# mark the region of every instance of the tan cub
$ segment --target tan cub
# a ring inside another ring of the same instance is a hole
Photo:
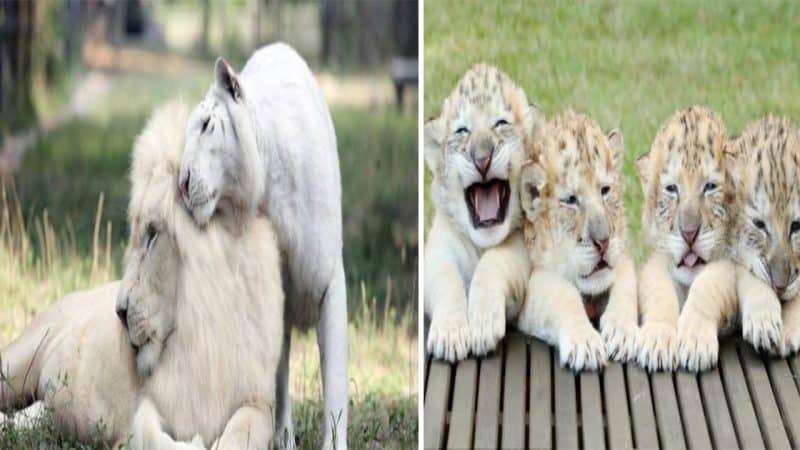
[[[517,190],[519,172],[526,140],[541,126],[543,119],[537,107],[528,104],[525,93],[506,75],[495,67],[479,63],[465,73],[444,103],[442,113],[424,125],[426,163],[432,175],[431,192],[435,213],[425,248],[425,312],[431,320],[426,349],[436,358],[455,361],[465,358],[471,350],[476,356],[491,351],[505,334],[506,316],[513,316],[522,300],[529,270],[520,231],[521,215]]]
[[[706,108],[696,106],[676,112],[662,125],[655,138],[649,154],[637,158],[637,168],[644,192],[643,229],[645,237],[652,247],[652,253],[641,270],[639,278],[639,299],[642,324],[636,347],[638,364],[649,370],[673,370],[680,361],[683,366],[692,370],[703,369],[716,362],[718,346],[716,328],[712,334],[703,333],[710,312],[720,308],[716,303],[734,300],[734,267],[727,255],[726,237],[731,217],[732,183],[727,172],[728,158],[725,153],[727,138],[724,123],[717,114]]]
[[[800,138],[797,127],[785,118],[769,117],[750,124],[733,144],[740,156],[737,165],[737,202],[740,207],[731,235],[733,256],[740,268],[738,275],[738,289],[743,335],[754,347],[770,350],[784,356],[797,351],[800,346],[800,284],[800,187]],[[727,316],[736,316],[736,308],[725,310]]]
[[[540,142],[534,146],[533,161],[524,164],[521,175],[521,202],[525,212],[524,239],[534,268],[528,283],[527,298],[518,319],[518,328],[558,347],[561,364],[576,370],[602,368],[609,355],[613,360],[625,361],[632,355],[637,329],[637,309],[635,268],[625,249],[626,225],[620,177],[624,139],[619,131],[613,130],[606,136],[591,118],[568,110],[556,117],[546,126]],[[600,334],[593,326],[591,320],[599,318]]]

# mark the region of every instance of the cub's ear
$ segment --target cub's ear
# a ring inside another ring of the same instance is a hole
[[[546,120],[543,112],[538,104],[534,103],[530,103],[526,111],[525,120],[525,127],[530,136],[538,136],[543,130]]]
[[[608,142],[611,148],[613,157],[613,162],[615,169],[620,169],[622,161],[624,152],[624,139],[622,133],[619,129],[615,128],[608,132],[607,137]]]
[[[645,154],[637,157],[635,164],[636,171],[638,175],[643,191],[646,191],[649,180],[650,170],[650,154]]]
[[[520,200],[527,220],[531,221],[535,221],[541,210],[542,195],[546,186],[546,173],[544,169],[538,162],[528,161],[522,165],[520,176]]]
[[[443,162],[443,151],[444,133],[442,121],[439,117],[432,117],[425,122],[423,131],[424,137],[424,152],[425,162],[432,174],[436,174]]]
[[[234,101],[240,101],[243,97],[243,93],[240,81],[237,75],[224,58],[218,57],[215,64],[215,74],[217,87],[228,93],[232,97]]]

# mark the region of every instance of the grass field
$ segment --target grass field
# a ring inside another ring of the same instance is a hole
[[[604,129],[620,127],[625,137],[625,201],[632,233],[630,246],[632,254],[640,261],[646,249],[639,239],[642,195],[632,164],[637,155],[647,152],[657,129],[673,110],[704,103],[722,114],[730,133],[739,133],[747,122],[770,113],[786,115],[800,122],[800,38],[800,6],[797,2],[671,1],[593,1],[579,2],[522,1],[488,2],[473,0],[429,0],[424,2],[425,38],[424,109],[426,118],[439,112],[444,99],[460,77],[473,63],[483,61],[497,65],[524,88],[530,100],[540,103],[548,117],[567,107],[591,114]],[[430,218],[430,202],[426,202],[425,217]]]
[[[121,258],[127,239],[126,213],[129,185],[127,177],[131,145],[154,106],[176,95],[194,103],[210,84],[210,72],[174,78],[127,75],[117,76],[108,98],[87,116],[68,122],[38,141],[25,155],[19,173],[5,182],[0,201],[0,346],[9,342],[35,314],[64,294],[119,277]],[[416,268],[417,243],[416,114],[399,113],[390,105],[364,109],[330,106],[337,130],[343,185],[343,211],[350,325],[350,441],[353,448],[407,448],[417,442]],[[294,333],[291,364],[295,425],[302,448],[315,448],[321,436],[321,386],[315,333]],[[52,426],[46,423],[30,434],[0,424],[0,448],[79,448],[55,436]]]

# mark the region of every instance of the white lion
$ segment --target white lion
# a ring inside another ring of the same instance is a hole
[[[347,302],[342,250],[341,191],[336,137],[329,111],[311,72],[301,57],[289,46],[278,43],[257,50],[238,76],[221,57],[215,64],[216,81],[188,119],[186,145],[181,166],[180,184],[185,203],[201,227],[216,213],[244,207],[266,213],[275,227],[284,261],[285,291],[289,300],[286,305],[286,324],[306,328],[316,323],[321,359],[325,414],[324,445],[330,446],[335,432],[337,449],[346,449],[347,411]],[[278,430],[292,444],[291,405],[288,390],[289,329],[287,325],[278,377]]]

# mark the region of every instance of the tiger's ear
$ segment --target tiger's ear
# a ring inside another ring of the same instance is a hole
[[[432,117],[425,122],[423,130],[424,138],[424,156],[426,164],[432,174],[436,174],[443,163],[443,149],[444,133],[442,121],[439,117]]]
[[[230,95],[234,101],[239,101],[243,99],[243,93],[240,81],[234,70],[230,66],[224,58],[218,57],[215,64],[215,74],[217,87]]]
[[[528,105],[525,116],[525,128],[530,136],[534,137],[539,135],[543,130],[546,120],[543,112],[538,104],[533,102]]]
[[[638,175],[643,191],[646,191],[649,180],[650,170],[650,154],[645,154],[637,157],[635,164],[636,171]]]
[[[624,151],[624,139],[622,133],[619,129],[615,128],[607,133],[607,139],[612,151],[614,169],[618,170],[620,169],[623,157]]]
[[[545,188],[547,179],[545,170],[539,162],[528,161],[522,165],[520,176],[520,200],[527,220],[531,221],[535,221],[541,209],[542,196]]]

